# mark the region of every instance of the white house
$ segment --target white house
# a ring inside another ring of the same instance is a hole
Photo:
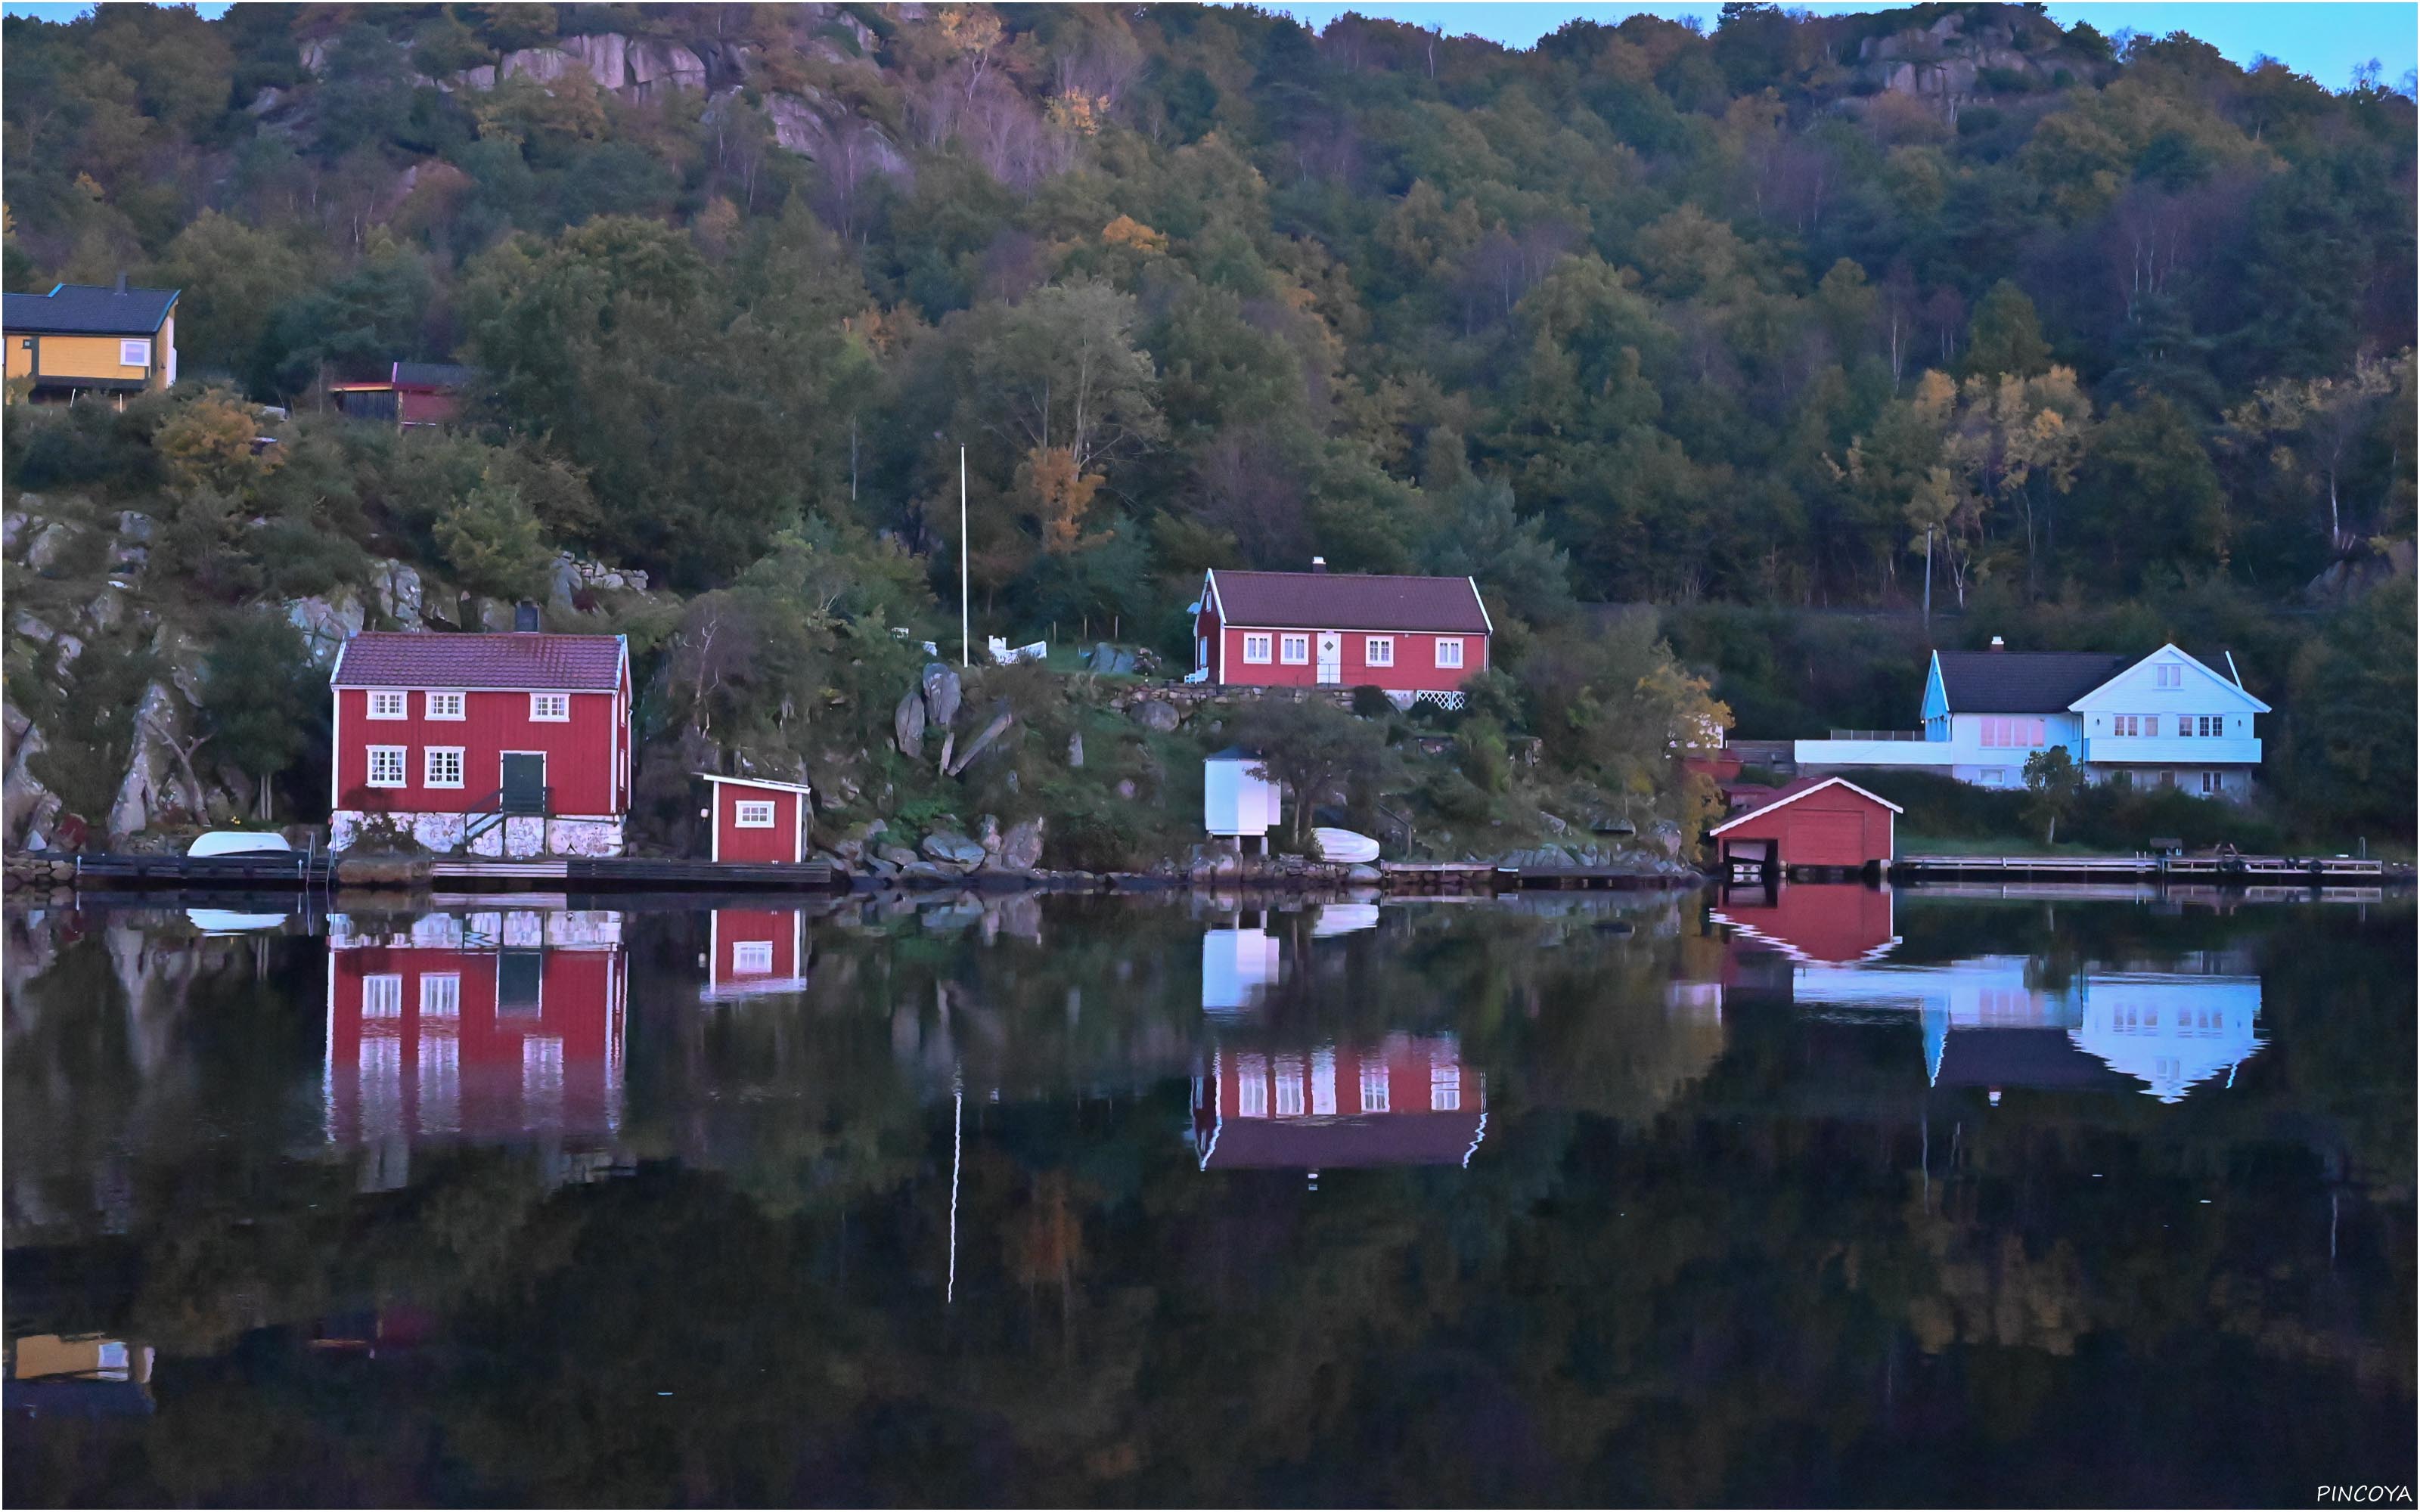
[[[1934,652],[1928,671],[1918,731],[1835,732],[1833,739],[1795,741],[1794,756],[1802,773],[1883,768],[1933,771],[1985,787],[2023,787],[2025,758],[2050,747],[2064,747],[2090,781],[2124,777],[2140,786],[2180,787],[2193,794],[2240,800],[2248,796],[2262,753],[2254,720],[2271,707],[2243,688],[2230,655],[2221,652],[2216,668],[2169,643],[2141,659],[2099,653],[2016,653],[1995,638],[1986,652]]]

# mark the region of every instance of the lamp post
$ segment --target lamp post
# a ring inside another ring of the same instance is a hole
[[[968,520],[968,491],[966,449],[963,443],[960,448],[961,476],[961,523],[960,538],[961,559],[961,594],[962,668],[970,668],[970,613]]]

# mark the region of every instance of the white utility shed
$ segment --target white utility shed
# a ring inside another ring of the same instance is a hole
[[[1237,747],[1219,751],[1204,759],[1204,820],[1206,832],[1217,837],[1260,837],[1265,853],[1267,832],[1281,822],[1281,794],[1279,785],[1255,773],[1263,760],[1262,754]]]

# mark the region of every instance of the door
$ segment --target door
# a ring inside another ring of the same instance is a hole
[[[1322,631],[1317,638],[1317,682],[1323,685],[1336,685],[1342,682],[1341,656],[1342,640],[1339,632]]]
[[[539,815],[546,811],[545,775],[545,757],[543,753],[506,752],[502,755],[502,810],[508,814]]]

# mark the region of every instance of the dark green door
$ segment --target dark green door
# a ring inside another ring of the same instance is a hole
[[[502,810],[508,814],[536,815],[545,812],[545,757],[540,753],[504,753],[502,758]]]

